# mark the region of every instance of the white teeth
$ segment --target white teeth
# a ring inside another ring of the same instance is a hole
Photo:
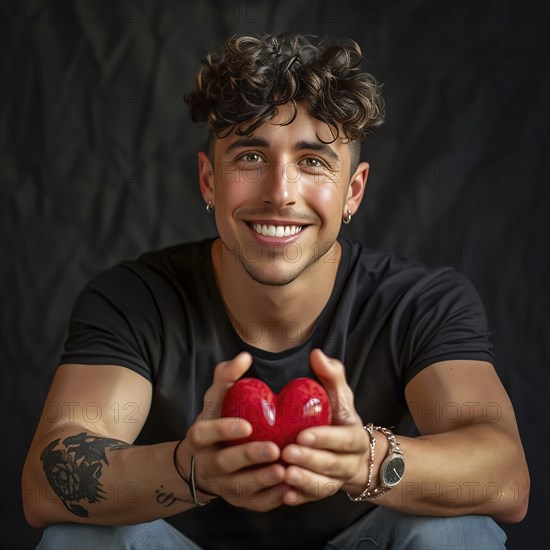
[[[252,224],[253,229],[259,234],[264,236],[277,237],[287,237],[295,234],[302,230],[302,226],[278,226],[270,225]]]

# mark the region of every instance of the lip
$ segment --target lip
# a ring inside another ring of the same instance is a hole
[[[256,241],[264,245],[277,246],[284,246],[293,243],[299,239],[303,232],[307,230],[308,225],[301,223],[294,223],[287,221],[263,220],[259,221],[253,220],[255,221],[247,221],[246,224]],[[301,226],[302,228],[299,232],[287,237],[271,237],[262,235],[256,232],[252,226],[252,224],[270,225]]]
[[[296,220],[280,219],[248,219],[244,221],[248,224],[255,224],[281,226],[303,226],[310,225],[302,220]]]

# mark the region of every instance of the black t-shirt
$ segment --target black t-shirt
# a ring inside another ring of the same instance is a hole
[[[212,238],[198,243],[183,244],[144,254],[135,262],[126,261],[95,276],[80,294],[73,311],[68,336],[60,363],[113,364],[128,368],[147,378],[153,385],[152,408],[136,444],[150,444],[181,439],[202,409],[202,397],[212,382],[213,367],[245,350],[251,353],[255,362],[246,375],[260,377],[277,392],[294,377],[313,376],[308,360],[310,351],[318,346],[328,355],[339,359],[345,364],[348,383],[354,392],[356,408],[363,421],[395,428],[397,434],[410,429],[410,416],[403,392],[407,383],[424,368],[441,360],[464,359],[492,361],[492,349],[488,336],[485,314],[476,290],[467,279],[451,268],[432,269],[341,239],[342,253],[333,292],[306,341],[281,353],[268,352],[245,343],[230,322],[216,284],[211,258]],[[269,513],[256,513],[229,505],[219,498],[206,507],[194,509],[168,519],[172,524],[205,548],[280,548],[283,540],[284,548],[318,548],[371,508],[371,503],[353,503],[341,491],[333,497],[298,507],[280,507]],[[250,339],[270,326],[239,327]],[[285,333],[290,340],[298,339],[299,327],[290,323]]]

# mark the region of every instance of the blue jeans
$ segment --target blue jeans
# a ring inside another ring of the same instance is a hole
[[[478,549],[488,550],[505,548],[506,535],[490,517],[473,515],[450,518],[409,515],[378,507],[358,520],[325,545],[325,550],[349,550],[354,549],[373,550],[384,549],[437,550]],[[162,519],[151,522],[132,526],[121,526],[117,527],[71,524],[58,524],[47,527],[37,549],[42,550],[191,550],[200,550],[199,546]]]

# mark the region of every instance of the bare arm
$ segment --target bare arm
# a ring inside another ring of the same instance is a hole
[[[151,401],[151,384],[145,379],[127,368],[111,365],[83,365],[67,364],[59,367],[48,395],[40,422],[27,457],[23,473],[23,500],[25,515],[31,525],[38,527],[57,522],[69,522],[105,524],[124,524],[164,517],[190,508],[188,489],[175,470],[170,457],[176,442],[137,447],[132,445],[143,425],[148,414]]]
[[[502,522],[518,522],[525,516],[528,504],[529,474],[511,402],[492,365],[486,362],[472,361],[447,361],[432,365],[418,374],[406,387],[406,396],[412,415],[421,434],[420,438],[403,438],[403,449],[407,454],[407,469],[403,483],[394,494],[390,490],[384,505],[395,506],[404,511],[438,515],[487,514]]]
[[[424,515],[451,516],[470,514],[485,514],[503,522],[518,522],[526,515],[529,487],[529,475],[511,403],[493,368],[489,363],[474,361],[445,361],[426,368],[409,383],[406,389],[406,397],[413,417],[421,434],[417,439],[397,435],[407,462],[403,481],[390,491],[372,502],[404,512]],[[354,409],[350,390],[345,382],[342,364],[331,359],[332,366],[327,368],[313,360],[312,365],[330,386],[331,398],[350,414],[347,425],[315,428],[302,432],[298,439],[299,445],[289,446],[283,451],[283,458],[296,466],[288,468],[286,482],[301,493],[302,499],[293,495],[295,505],[317,498],[306,490],[315,482],[322,486],[330,483],[354,495],[359,495],[366,487],[369,453],[365,449],[367,443],[361,421]],[[384,435],[377,433],[373,488],[377,484],[379,468],[386,455],[388,444]],[[315,443],[307,443],[304,437],[306,431],[316,435]],[[363,457],[358,466],[352,459],[353,449]],[[293,459],[290,452],[299,447],[301,457]],[[299,472],[299,483],[291,480]],[[352,465],[354,474],[349,475]]]
[[[152,398],[151,383],[129,369],[112,365],[61,365],[55,377],[24,467],[22,482],[24,512],[29,523],[37,528],[60,522],[89,523],[111,525],[133,524],[169,516],[185,511],[195,506],[188,485],[178,474],[174,465],[176,441],[151,445],[133,446],[148,414]],[[191,455],[197,459],[198,499],[203,502],[213,498],[200,491],[208,481],[210,489],[217,489],[217,494],[237,505],[266,510],[280,505],[281,499],[274,498],[271,488],[280,484],[284,474],[282,466],[277,464],[260,465],[273,462],[279,455],[277,445],[267,442],[255,442],[228,448],[223,447],[223,441],[242,437],[250,434],[251,426],[241,419],[219,419],[208,411],[217,410],[227,388],[249,368],[252,358],[247,354],[242,354],[234,360],[222,363],[215,368],[214,382],[204,397],[205,407],[179,447],[176,460],[185,479],[189,480]],[[258,489],[245,500],[232,486]]]

